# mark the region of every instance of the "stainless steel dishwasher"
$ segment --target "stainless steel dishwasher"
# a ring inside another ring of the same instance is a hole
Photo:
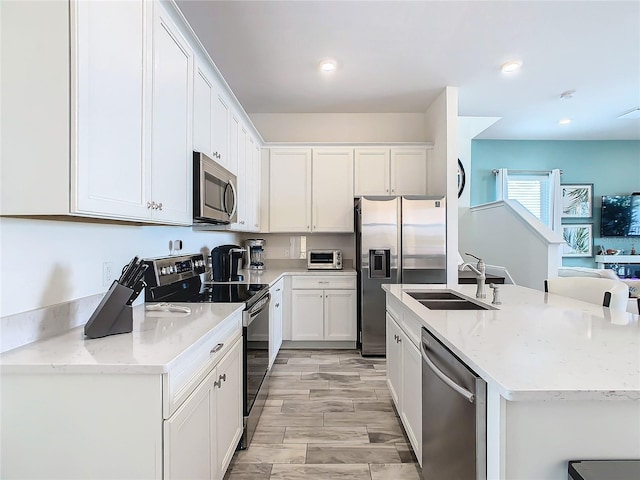
[[[486,382],[470,369],[427,330],[423,328],[422,333],[422,470],[423,480],[486,480]]]

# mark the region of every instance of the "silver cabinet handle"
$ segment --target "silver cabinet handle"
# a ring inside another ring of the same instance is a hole
[[[440,370],[436,366],[427,355],[427,345],[422,341],[422,350],[421,352],[423,360],[429,367],[433,372],[437,376],[447,385],[455,391],[463,396],[471,403],[475,403],[475,394],[457,384]]]
[[[280,304],[278,303],[276,303],[275,306],[277,308],[279,308]]]
[[[219,351],[223,348],[224,344],[225,343],[218,343],[217,345],[213,347],[213,348],[210,352],[210,354],[213,354]]]
[[[219,381],[214,381],[214,388],[221,388],[221,382]]]
[[[224,383],[226,380],[226,374],[226,373],[219,376],[219,380],[223,381]]]
[[[276,291],[280,291],[282,289],[278,288],[277,287]]]
[[[154,202],[147,202],[147,209],[152,209],[154,204],[152,203]]]
[[[161,201],[157,206],[158,210],[162,210],[161,211],[163,210],[163,205]]]

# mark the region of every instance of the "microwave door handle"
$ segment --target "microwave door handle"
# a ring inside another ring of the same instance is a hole
[[[237,207],[237,197],[235,188],[232,182],[228,182],[226,188],[230,188],[231,188],[233,200],[233,207],[231,211],[232,212],[229,212],[225,201],[225,210],[227,214],[228,214],[230,218],[235,214]],[[226,200],[226,194],[225,196],[225,200]]]

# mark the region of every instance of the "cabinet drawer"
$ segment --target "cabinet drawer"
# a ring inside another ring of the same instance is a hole
[[[334,275],[336,276],[326,275],[311,275],[309,276],[292,276],[292,289],[356,289],[356,276]]]
[[[388,313],[392,316],[397,323],[401,323],[403,312],[403,308],[402,303],[389,294],[386,294],[386,309]]]
[[[401,327],[405,332],[407,336],[414,345],[419,348],[421,340],[421,333],[422,321],[416,316],[412,313],[405,311],[401,323]]]
[[[174,367],[164,376],[163,387],[163,396],[165,400],[163,406],[163,413],[165,420],[173,413],[195,389],[242,335],[242,312],[238,312],[220,323],[216,329],[205,336],[189,351],[179,358]]]

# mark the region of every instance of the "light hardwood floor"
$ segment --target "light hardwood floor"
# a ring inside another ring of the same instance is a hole
[[[269,379],[269,396],[251,444],[247,450],[236,453],[224,480],[416,480],[420,479],[419,468],[392,404],[386,384],[386,359],[362,358],[357,351],[341,350],[282,350],[278,355]]]

